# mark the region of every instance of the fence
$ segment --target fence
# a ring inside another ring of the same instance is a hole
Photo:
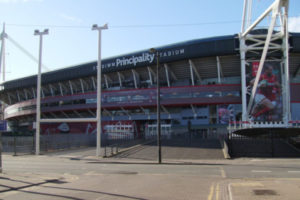
[[[294,148],[289,144],[287,138],[283,138],[276,134],[268,134],[257,136],[252,136],[252,137],[233,134],[229,134],[229,136],[226,140],[228,144],[230,156],[235,157],[300,157],[300,153]]]
[[[40,135],[40,146],[41,152],[55,151],[56,150],[77,148],[87,146],[95,146],[96,140],[96,135],[72,134],[58,134],[54,135]],[[2,136],[2,142],[3,152],[11,152],[15,154],[30,154],[35,152],[35,140],[34,136]]]

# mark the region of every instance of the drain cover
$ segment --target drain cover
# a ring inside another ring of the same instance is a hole
[[[68,182],[57,179],[50,179],[48,180],[45,181],[49,183],[61,184],[68,183]]]
[[[273,190],[253,190],[254,194],[256,195],[265,196],[269,195],[270,196],[277,195],[277,193]]]
[[[130,175],[134,175],[139,173],[138,172],[126,171],[118,171],[113,173],[118,174]]]

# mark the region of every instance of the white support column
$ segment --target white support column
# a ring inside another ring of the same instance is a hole
[[[51,96],[54,96],[54,92],[51,84],[49,84],[49,88],[51,93]]]
[[[241,81],[242,99],[242,122],[244,122],[248,121],[247,104],[247,98],[246,93],[247,95],[246,75],[246,49],[245,40],[244,38],[240,38],[240,50],[241,68]],[[244,123],[243,124],[244,126]]]
[[[9,105],[13,104],[12,103],[11,98],[8,92],[7,94],[9,102]]]
[[[246,19],[246,12],[247,8],[248,0],[244,0],[243,12],[242,21],[241,33],[243,33],[245,29]]]
[[[72,84],[70,80],[69,81],[69,85],[72,96],[74,94]]]
[[[252,0],[248,0],[248,4],[247,15],[247,22],[246,26],[249,27],[251,25],[252,15]]]
[[[67,118],[69,118],[69,116],[63,111],[60,112]]]
[[[191,79],[192,85],[193,87],[195,85],[194,76],[193,68],[191,64],[189,64],[190,68]]]
[[[153,85],[153,80],[152,73],[154,73],[152,69],[148,66],[147,68],[150,82],[151,85]],[[155,75],[154,76],[155,78]]]
[[[168,114],[168,118],[171,119],[171,114],[170,113],[165,106],[161,105],[161,107],[165,113],[166,112]]]
[[[59,87],[61,96],[64,96],[62,87],[61,83],[59,83]]]
[[[166,78],[167,82],[169,88],[170,86],[170,82],[169,75],[168,66],[169,65],[165,64],[164,65],[166,76]]]
[[[137,89],[138,88],[137,85],[136,73],[135,70],[132,69],[132,71],[131,69],[133,77],[135,88]]]
[[[52,112],[50,112],[50,115],[52,115],[52,117],[57,118],[57,116]]]
[[[96,117],[96,114],[89,109],[87,111],[94,117]]]
[[[191,65],[193,69],[195,74],[200,82],[202,80],[200,75],[195,65],[192,60],[189,60],[190,67]]]
[[[80,79],[79,78],[81,87],[82,93],[86,92],[85,91],[84,88],[83,81],[84,80]]]
[[[286,0],[284,6],[283,25],[283,31],[284,35],[282,47],[283,54],[284,60],[284,65],[285,85],[285,89],[284,87],[285,93],[286,95],[282,98],[285,98],[286,105],[285,106],[285,113],[283,113],[283,119],[286,126],[287,127],[289,122],[291,119],[290,100],[290,87],[289,68],[289,43],[288,20],[288,12],[289,2],[287,1]]]
[[[147,111],[141,106],[140,105],[141,110],[145,113],[144,114],[148,116],[148,120],[150,116],[150,113],[149,112],[145,112]]]
[[[121,109],[128,117],[130,121],[131,120],[131,116],[128,112],[128,110],[125,110],[122,106]]]
[[[23,89],[24,95],[26,100],[28,100],[28,95],[26,89]]]
[[[107,90],[109,88],[108,77],[108,76],[104,74],[104,78]]]
[[[43,87],[41,87],[41,90],[42,98],[45,98],[45,96]]]
[[[197,114],[196,110],[192,104],[191,103],[192,112],[193,110],[194,118],[198,117],[197,116]]]
[[[82,116],[78,111],[74,110],[72,111],[81,118],[84,118]]]
[[[218,83],[221,84],[222,83],[221,79],[222,73],[222,69],[219,56],[216,56],[217,65],[218,79]]]
[[[256,93],[257,88],[260,76],[261,76],[262,69],[266,58],[269,46],[274,28],[276,20],[278,13],[279,5],[277,1],[276,1],[277,3],[275,7],[273,9],[272,16],[272,20],[268,30],[268,32],[264,47],[260,61],[256,76],[253,86],[249,102],[247,110],[248,114],[249,114],[252,108],[252,105],[254,100],[254,96]]]
[[[32,94],[33,98],[36,98],[36,96],[34,88],[32,88],[32,92],[33,96]]]
[[[96,90],[96,85],[94,77],[93,76],[91,77],[92,81],[93,89]]]
[[[3,25],[3,31],[1,35],[2,44],[1,45],[0,60],[0,72],[2,72],[2,82],[5,82],[6,69],[6,65],[5,54],[6,54],[5,49],[5,39],[8,37],[5,31],[5,22]],[[3,62],[3,66],[2,64]]]
[[[107,110],[108,109],[103,109],[103,113],[104,112],[111,117],[114,115]]]
[[[244,31],[241,36],[244,37],[260,23],[273,9],[274,7],[278,5],[279,0],[275,0],[275,2],[265,10],[263,14],[256,20],[255,21],[255,22]]]
[[[19,103],[21,100],[18,89],[16,92],[18,101]]]
[[[117,72],[120,86],[121,89],[123,87],[122,83],[122,79],[123,75],[119,72]]]

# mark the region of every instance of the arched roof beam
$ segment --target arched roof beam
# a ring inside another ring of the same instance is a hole
[[[109,82],[108,81],[112,82],[112,79],[106,74],[104,74],[104,79],[106,87],[107,88],[109,88]]]
[[[193,71],[194,71],[196,76],[197,76],[198,80],[202,81],[202,79],[198,71],[195,66],[194,62],[190,59],[189,60],[190,67],[192,67]]]
[[[131,72],[132,70],[133,81],[134,79],[134,83],[136,90],[138,88],[137,81],[137,74],[136,70],[132,69]]]
[[[124,80],[124,76],[121,72],[117,72],[120,86],[121,89],[123,85],[122,82]]]
[[[154,80],[156,76],[155,72],[148,66],[147,68],[150,82],[151,85],[153,85]]]
[[[168,66],[167,64],[166,64],[164,64],[165,71],[167,83],[168,87],[170,87],[169,71]]]
[[[217,66],[218,79],[218,83],[221,84],[222,83],[221,78],[222,76],[223,78],[223,72],[220,60],[219,56],[216,56]]]

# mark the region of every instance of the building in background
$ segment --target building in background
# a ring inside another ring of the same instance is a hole
[[[187,129],[189,122],[192,129],[196,129],[200,133],[207,135],[213,133],[225,133],[229,123],[233,121],[240,121],[242,113],[241,102],[241,66],[239,46],[239,40],[237,35],[229,35],[202,39],[192,40],[156,48],[160,53],[161,114],[162,126],[174,133],[178,130]],[[147,50],[136,52],[105,59],[102,62],[102,114],[103,132],[113,132],[113,128],[118,127],[124,129],[126,133],[131,133],[130,137],[142,137],[151,131],[149,127],[156,123],[156,62],[155,55]],[[96,117],[96,69],[97,61],[44,73],[42,77],[42,100],[41,104],[42,118],[69,118]],[[34,132],[33,125],[36,115],[36,83],[37,75],[23,78],[2,83],[0,94],[0,99],[7,104],[3,115],[12,131],[30,134]],[[290,33],[290,55],[289,59],[291,98],[291,112],[292,120],[300,120],[300,33]],[[275,82],[275,80],[266,80],[261,83],[261,87],[257,92],[263,94],[264,90],[272,96],[270,102],[273,107],[260,108],[252,114],[255,120],[261,120],[276,121],[280,118],[275,111],[279,110],[282,101],[279,97],[280,87],[270,87],[271,81]],[[41,134],[75,133],[82,134],[96,134],[96,123],[48,123],[41,125]],[[271,70],[278,78],[281,71],[280,62]],[[258,64],[253,62],[249,69],[249,82]],[[268,88],[263,90],[263,86],[269,84]],[[114,137],[112,133],[109,137]]]

